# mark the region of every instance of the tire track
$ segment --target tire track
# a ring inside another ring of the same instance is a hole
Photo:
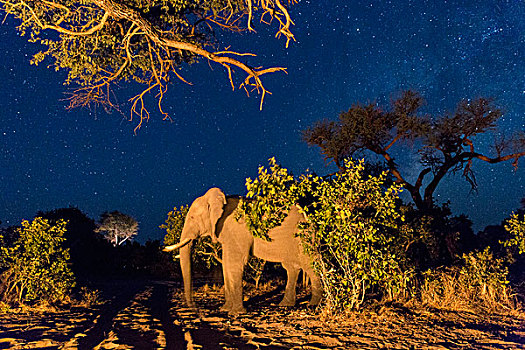
[[[176,325],[170,314],[170,310],[172,289],[169,283],[156,282],[154,283],[151,295],[147,302],[147,304],[151,311],[151,315],[160,321],[162,330],[165,336],[165,349],[171,350],[172,349],[176,350],[187,349],[187,342],[184,337],[184,333],[182,327]]]
[[[120,311],[130,304],[137,293],[144,288],[144,286],[135,284],[136,285],[127,285],[126,288],[120,288],[119,291],[118,296],[114,297],[112,301],[102,306],[100,311],[100,315],[96,318],[94,326],[92,327],[83,334],[82,333],[76,336],[71,342],[75,349],[84,350],[92,349],[103,341],[108,333],[110,332],[113,325],[113,321]]]

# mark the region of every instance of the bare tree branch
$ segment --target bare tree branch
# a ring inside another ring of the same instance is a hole
[[[326,160],[335,161],[339,168],[345,158],[351,157],[357,152],[367,151],[383,157],[393,177],[409,191],[414,202],[419,209],[425,210],[432,209],[434,205],[434,193],[442,179],[449,173],[455,173],[462,170],[462,174],[473,190],[477,187],[476,179],[473,169],[473,160],[477,159],[493,164],[512,160],[513,167],[517,167],[519,159],[525,155],[525,133],[515,134],[511,139],[500,138],[495,144],[496,156],[489,156],[475,149],[475,136],[495,130],[497,120],[503,116],[503,112],[494,106],[492,99],[486,98],[461,101],[454,113],[432,118],[426,115],[418,115],[417,112],[424,102],[420,95],[406,90],[398,100],[393,101],[391,111],[385,111],[374,104],[353,106],[346,112],[340,113],[338,121],[327,121],[319,122],[303,132],[303,139],[310,145],[319,146]],[[413,182],[409,182],[394,160],[391,151],[396,146],[401,146],[404,140],[414,142],[420,146],[414,153],[420,157],[420,163],[424,168]]]

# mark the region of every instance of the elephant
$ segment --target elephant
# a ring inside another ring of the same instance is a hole
[[[299,211],[297,206],[292,206],[281,225],[269,231],[270,242],[260,238],[255,238],[247,227],[243,218],[235,219],[235,213],[240,201],[241,197],[237,196],[226,196],[220,188],[211,188],[203,196],[196,198],[190,207],[185,220],[179,243],[164,248],[165,252],[180,249],[180,261],[183,278],[185,299],[188,307],[195,308],[193,297],[191,273],[191,246],[193,240],[210,235],[213,242],[219,242],[222,247],[222,262],[225,296],[225,302],[221,310],[231,313],[241,313],[246,311],[243,305],[242,279],[244,268],[248,260],[250,253],[257,257],[270,262],[280,262],[287,272],[287,282],[284,296],[279,306],[294,306],[296,299],[296,285],[299,272],[301,269],[310,277],[312,294],[309,304],[316,305],[320,302],[322,295],[322,288],[320,279],[312,267],[312,260],[304,251],[299,237],[296,237],[298,223],[305,220],[304,216]]]

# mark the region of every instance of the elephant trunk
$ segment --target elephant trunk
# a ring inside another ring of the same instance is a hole
[[[192,283],[191,268],[191,248],[192,242],[191,242],[180,249],[180,262],[183,279],[186,303],[188,307],[194,307],[195,305],[193,299]]]

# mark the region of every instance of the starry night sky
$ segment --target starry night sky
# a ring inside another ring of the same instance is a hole
[[[0,219],[5,227],[35,216],[36,211],[75,206],[97,220],[103,211],[118,210],[139,220],[139,241],[163,238],[163,233],[158,227],[173,207],[188,203],[212,186],[218,186],[228,194],[244,194],[245,178],[256,176],[258,165],[267,165],[267,159],[274,155],[280,163],[298,175],[308,168],[320,174],[332,172],[334,168],[325,164],[317,148],[309,148],[300,139],[300,131],[319,119],[333,118],[356,102],[376,102],[386,105],[395,94],[406,88],[417,89],[427,100],[425,111],[437,114],[452,110],[460,99],[491,95],[507,111],[499,127],[507,133],[525,129],[525,0],[487,1],[405,1],[303,0],[291,9],[297,41],[285,49],[283,40],[273,39],[276,28],[257,23],[257,34],[219,34],[219,39],[237,51],[258,53],[258,57],[248,60],[253,65],[288,67],[288,75],[279,73],[266,76],[263,83],[274,94],[266,97],[263,111],[259,111],[259,97],[247,97],[243,91],[232,92],[224,68],[214,65],[211,70],[206,62],[188,67],[183,74],[192,86],[175,81],[164,100],[173,122],[162,121],[158,113],[135,135],[136,121],[128,122],[119,113],[108,114],[103,110],[65,110],[64,72],[29,65],[29,59],[39,48],[16,34],[15,20],[8,18],[0,28],[0,49],[2,61],[0,68],[0,119]],[[437,189],[438,201],[450,201],[455,214],[466,213],[474,222],[475,231],[491,224],[498,224],[520,205],[520,199],[525,197],[525,162],[522,158],[517,172],[508,162],[492,166],[476,162],[479,192],[470,194],[470,186],[459,176],[448,176]],[[122,83],[117,95],[121,103],[138,92],[139,87]],[[399,162],[415,175],[420,168],[416,158],[399,155]],[[480,141],[487,146],[493,139],[484,136]],[[156,107],[150,98],[151,112]],[[245,77],[238,73],[237,81]]]

